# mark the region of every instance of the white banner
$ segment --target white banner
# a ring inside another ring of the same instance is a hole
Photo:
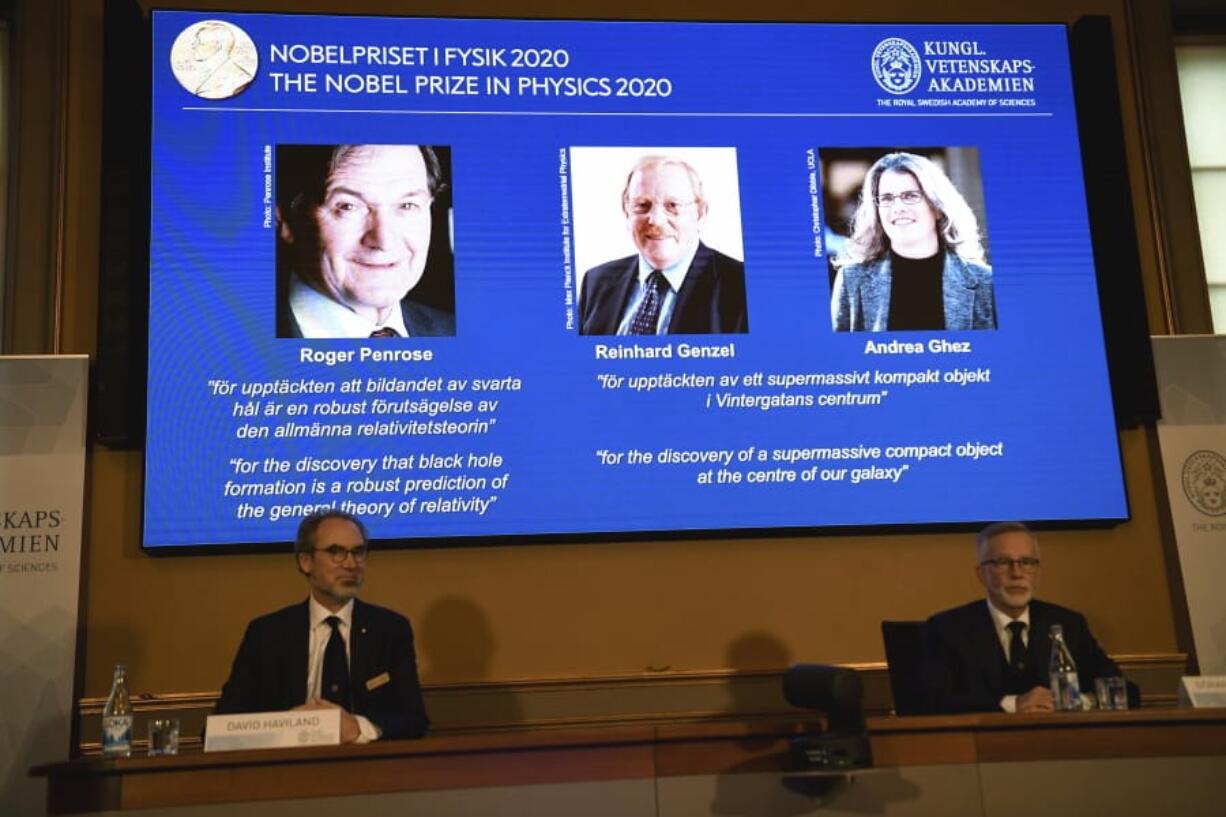
[[[45,814],[45,780],[28,778],[29,765],[67,759],[70,745],[81,553],[88,363],[86,356],[0,357],[0,814]]]
[[[1168,495],[1197,658],[1202,675],[1226,675],[1226,527],[1226,336],[1154,337],[1155,362],[1163,418],[1157,425]]]

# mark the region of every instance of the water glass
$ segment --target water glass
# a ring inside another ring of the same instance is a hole
[[[1096,680],[1096,693],[1099,710],[1128,710],[1128,702],[1127,687],[1125,679],[1119,676],[1100,678]]]
[[[165,718],[161,719],[151,719],[148,723],[148,756],[174,755],[178,754],[179,744],[179,720],[175,718]]]

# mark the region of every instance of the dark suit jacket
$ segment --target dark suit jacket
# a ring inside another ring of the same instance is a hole
[[[710,248],[700,242],[694,258],[678,292],[667,334],[707,334],[744,333],[748,331],[747,311],[743,263]],[[638,254],[593,267],[584,275],[580,300],[580,333],[584,335],[615,335],[633,294],[638,274]]]
[[[365,716],[380,729],[382,739],[421,737],[429,723],[424,707],[416,666],[412,629],[408,620],[396,612],[355,599],[349,642],[351,687],[354,699],[353,714]],[[215,714],[289,710],[306,702],[309,623],[308,605],[305,601],[253,620],[247,629],[215,709]],[[386,672],[391,680],[370,690],[367,682],[378,677]]]
[[[436,309],[406,298],[400,302],[405,325],[413,337],[443,336],[455,336],[455,322],[453,314]],[[277,306],[277,338],[303,338],[302,331],[295,317],[287,299],[280,299]]]
[[[928,620],[925,683],[929,705],[932,711],[943,713],[1000,711],[1000,700],[1005,694],[1006,657],[985,600],[981,599],[937,614]],[[1092,635],[1084,616],[1072,610],[1032,599],[1029,607],[1028,664],[1032,669],[1034,685],[1048,686],[1051,644],[1049,635],[1051,624],[1062,624],[1065,641],[1077,665],[1081,689],[1092,692],[1096,678],[1121,675],[1119,668],[1103,651]]]
[[[848,265],[839,269],[834,282],[831,304],[833,331],[888,331],[893,278],[891,258],[888,254],[877,261]],[[942,274],[942,298],[945,330],[980,330],[997,328],[992,269],[986,265],[966,260],[952,252],[946,250]]]

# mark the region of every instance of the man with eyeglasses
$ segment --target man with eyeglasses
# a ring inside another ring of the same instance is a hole
[[[357,595],[364,579],[368,548],[367,530],[358,518],[336,509],[313,513],[301,522],[295,542],[296,564],[311,588],[307,600],[254,620],[247,629],[214,712],[221,714],[339,707],[341,711],[341,740],[346,743],[422,736],[428,725],[417,672],[412,627],[406,618],[390,610],[360,601]]]
[[[1059,624],[1078,668],[1082,690],[1092,690],[1096,678],[1121,675],[1118,666],[1107,656],[1092,635],[1084,616],[1067,608],[1033,599],[1041,571],[1037,538],[1024,524],[1015,521],[992,524],[979,533],[976,543],[977,564],[976,575],[988,597],[935,615],[927,621],[927,667],[925,681],[931,710],[944,713],[1005,711],[1022,713],[1051,711],[1055,708],[1049,686],[1050,626]]]
[[[683,159],[667,156],[645,156],[638,161],[628,175],[621,203],[637,253],[587,270],[582,280],[580,300],[580,333],[586,335],[642,335],[746,333],[748,329],[743,263],[705,245],[699,238],[709,208],[698,173]]]

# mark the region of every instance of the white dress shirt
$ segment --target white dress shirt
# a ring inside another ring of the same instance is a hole
[[[1010,644],[1012,637],[1012,632],[1008,629],[1008,625],[1016,620],[1025,624],[1022,634],[1022,642],[1028,649],[1030,625],[1028,606],[1016,619],[994,607],[989,599],[986,603],[993,620],[998,638],[1001,644],[1006,661],[1008,661]],[[1017,695],[1004,695],[1000,702],[1001,709],[1007,712],[1014,713],[1017,707]]]
[[[409,332],[405,324],[402,310],[399,303],[393,305],[384,323],[376,323],[319,292],[294,275],[290,278],[289,291],[289,306],[304,338],[369,338],[372,332],[386,328],[394,329],[401,337],[409,337]]]
[[[698,248],[697,241],[678,258],[674,264],[659,270],[670,286],[663,295],[658,316],[655,335],[667,334],[676,302],[678,292],[688,272]],[[654,269],[640,253],[638,257],[637,283],[617,330],[617,335],[628,335],[633,319],[648,291],[647,280]]]
[[[324,655],[332,630],[326,619],[331,616],[335,616],[341,621],[337,628],[344,642],[346,661],[350,661],[349,637],[354,605],[352,599],[334,613],[326,608],[311,595],[309,602],[309,626],[306,704],[322,697],[321,690]],[[365,717],[354,714],[361,731],[357,742],[364,743],[376,740],[380,735],[379,729]],[[350,672],[351,689],[354,682]]]

